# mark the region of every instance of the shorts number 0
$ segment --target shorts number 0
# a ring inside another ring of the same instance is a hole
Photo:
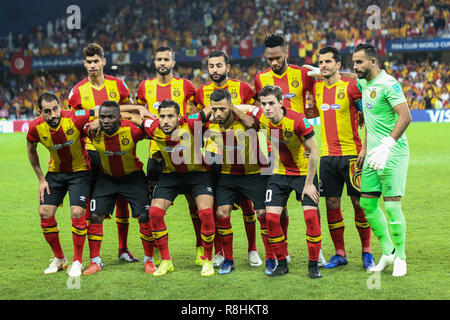
[[[96,201],[95,199],[91,199],[90,204],[90,211],[95,211],[96,207]]]
[[[270,189],[269,188],[266,192],[266,197],[265,201],[266,203],[271,202],[272,198],[272,190]]]

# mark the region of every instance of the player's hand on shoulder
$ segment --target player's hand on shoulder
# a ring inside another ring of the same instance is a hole
[[[96,119],[89,123],[89,125],[88,134],[93,137],[95,138],[99,136],[101,131],[100,123],[98,119]]]

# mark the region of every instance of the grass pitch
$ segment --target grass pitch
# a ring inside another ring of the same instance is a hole
[[[403,200],[403,209],[407,224],[406,250],[409,274],[401,278],[391,277],[392,268],[382,273],[378,279],[370,278],[362,267],[359,236],[354,225],[353,212],[349,198],[343,196],[342,205],[345,224],[345,238],[349,265],[332,270],[322,270],[323,279],[310,280],[307,273],[307,249],[305,239],[305,226],[301,209],[292,194],[288,204],[290,219],[288,239],[291,258],[290,274],[273,280],[264,274],[264,267],[249,267],[247,255],[247,244],[241,210],[233,211],[232,218],[236,270],[227,276],[216,275],[205,278],[200,276],[200,267],[194,265],[195,251],[195,237],[186,202],[183,196],[179,196],[166,215],[171,253],[175,271],[163,277],[154,277],[143,272],[143,262],[128,264],[117,260],[117,228],[114,220],[106,220],[104,224],[104,237],[101,254],[105,267],[101,272],[92,276],[82,276],[78,283],[70,282],[65,272],[44,276],[43,271],[48,265],[52,253],[41,232],[38,211],[37,180],[27,158],[25,133],[0,134],[1,157],[0,166],[1,195],[0,216],[2,255],[0,262],[0,300],[167,300],[323,300],[340,300],[367,299],[371,300],[400,299],[408,300],[449,299],[448,262],[450,258],[450,242],[447,234],[450,224],[448,209],[450,205],[448,184],[450,173],[450,123],[412,123],[407,131],[411,153],[407,182],[406,195]],[[58,209],[56,216],[60,230],[60,238],[67,257],[71,261],[73,253],[69,202],[66,197],[63,207]],[[131,220],[128,240],[130,250],[142,260],[143,254],[137,221]],[[327,260],[335,251],[327,228],[324,200],[321,198],[320,207],[322,213],[323,251]],[[372,234],[372,250],[378,262],[380,255],[380,244]],[[138,153],[145,164],[148,141],[140,142]],[[45,172],[48,159],[48,153],[40,144],[41,166]],[[261,258],[264,258],[264,249],[259,233],[259,225],[257,221],[257,244]],[[89,248],[86,240],[83,265],[87,266],[89,261]]]

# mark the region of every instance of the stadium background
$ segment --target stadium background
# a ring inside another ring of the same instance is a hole
[[[211,1],[89,1],[51,0],[40,2],[18,0],[5,4],[0,13],[0,131],[7,124],[33,118],[38,94],[45,90],[55,91],[66,107],[69,90],[87,74],[82,66],[81,50],[86,43],[96,41],[106,49],[108,63],[105,72],[124,79],[134,97],[139,81],[153,76],[152,51],[161,44],[171,45],[177,52],[176,74],[192,80],[197,88],[209,80],[204,57],[213,47],[228,50],[232,59],[231,77],[253,84],[254,74],[268,67],[261,56],[262,39],[267,32],[283,31],[289,39],[289,62],[296,64],[314,63],[314,52],[326,43],[338,45],[344,53],[344,70],[351,70],[351,50],[359,41],[373,40],[379,49],[381,66],[400,80],[413,113],[420,112],[423,121],[450,122],[450,111],[434,108],[448,108],[450,39],[448,2],[428,1],[391,1],[388,6],[382,1],[313,1],[276,1],[268,0],[215,2]],[[142,271],[142,264],[122,265],[117,261],[116,227],[112,221],[106,223],[102,256],[107,267],[98,277],[81,280],[82,290],[68,290],[66,274],[61,272],[49,278],[42,274],[50,253],[41,233],[37,211],[36,191],[37,183],[26,155],[24,133],[0,134],[2,154],[0,162],[1,200],[0,215],[2,254],[0,269],[5,275],[0,278],[1,300],[22,299],[159,299],[249,299],[340,299],[449,299],[448,265],[444,261],[449,261],[448,220],[448,183],[450,155],[449,148],[448,123],[412,123],[407,133],[410,141],[411,157],[404,208],[408,229],[407,242],[408,276],[394,281],[388,271],[381,276],[381,290],[370,290],[367,285],[368,276],[361,268],[358,236],[353,224],[351,204],[343,198],[343,210],[346,223],[346,241],[350,264],[342,269],[324,273],[321,282],[307,281],[304,238],[304,222],[294,198],[290,203],[293,213],[290,222],[290,246],[294,262],[288,278],[269,282],[263,272],[248,266],[241,215],[234,215],[236,270],[229,278],[217,277],[199,280],[199,270],[192,265],[193,249],[185,244],[194,238],[185,201],[181,198],[171,210],[186,214],[168,214],[168,226],[174,230],[170,239],[177,271],[162,281],[150,280]],[[68,202],[57,212],[63,246],[70,257],[72,248]],[[81,29],[63,30],[69,15],[65,10],[72,4],[80,5],[81,13]],[[366,21],[369,16],[365,8],[376,3],[381,9],[381,30],[367,30]],[[327,259],[333,251],[332,243],[325,224],[327,219],[322,217],[323,247]],[[129,243],[132,250],[142,257],[142,249],[133,224],[130,229]],[[11,72],[13,57],[22,57],[25,64],[21,74]],[[48,153],[40,148],[41,162],[43,169],[48,160]],[[374,253],[377,259],[381,253],[377,241],[372,237]],[[141,145],[140,156],[144,160],[147,145]],[[84,262],[89,261],[87,245],[84,251]],[[263,245],[257,238],[261,256]],[[17,132],[27,129],[19,125]],[[319,204],[324,213],[324,201]]]
[[[213,49],[225,50],[231,57],[231,77],[252,84],[257,72],[267,68],[263,56],[263,37],[270,32],[284,32],[289,46],[289,62],[298,65],[315,63],[318,49],[327,44],[336,45],[344,53],[342,70],[351,71],[351,49],[360,42],[371,41],[377,45],[381,66],[402,82],[411,110],[447,108],[449,99],[450,24],[448,2],[430,1],[390,1],[389,5],[384,1],[361,0],[355,1],[256,0],[215,2],[178,0],[172,1],[47,1],[41,3],[25,0],[20,0],[6,5],[2,11],[0,41],[0,119],[32,119],[36,113],[35,107],[38,93],[47,90],[55,91],[66,107],[69,90],[86,75],[82,63],[82,49],[87,43],[95,41],[105,48],[107,63],[105,73],[124,79],[134,97],[140,81],[153,76],[152,51],[160,45],[168,45],[175,49],[177,62],[175,69],[177,75],[190,79],[197,88],[209,80],[204,57]],[[72,14],[65,11],[72,4],[78,5],[81,13],[80,29],[67,29],[67,21]],[[368,30],[367,21],[371,15],[366,8],[374,3],[380,7],[380,29]],[[23,58],[24,66],[20,71],[14,67],[17,58]]]

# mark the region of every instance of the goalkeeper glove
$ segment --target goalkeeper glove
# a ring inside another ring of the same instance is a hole
[[[370,169],[377,170],[383,170],[385,166],[391,149],[396,143],[395,139],[390,136],[387,136],[381,140],[381,144],[369,151],[368,156],[367,154],[368,159],[367,163]]]
[[[307,75],[311,77],[317,76],[321,76],[321,73],[320,68],[309,65],[303,65],[302,67],[311,70],[307,72]]]

